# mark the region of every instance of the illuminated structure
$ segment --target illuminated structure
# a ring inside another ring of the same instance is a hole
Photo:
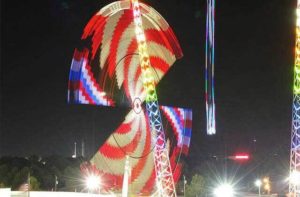
[[[297,9],[296,36],[295,59],[294,77],[293,98],[293,106],[292,121],[291,144],[290,167],[290,176],[291,178],[293,174],[300,172],[300,1],[298,0],[297,5]],[[299,197],[300,195],[300,183],[298,183],[294,181],[290,178],[289,185],[289,191],[291,196],[294,197]]]
[[[179,180],[182,167],[182,158],[187,156],[190,142],[192,114],[191,110],[182,108],[161,106],[158,109],[155,87],[177,59],[182,57],[182,52],[176,37],[171,28],[161,15],[148,5],[128,0],[123,0],[112,3],[104,7],[89,21],[84,30],[79,47],[75,49],[70,74],[68,100],[73,103],[128,108],[128,112],[123,121],[108,137],[91,159],[89,164],[82,166],[82,172],[92,172],[101,175],[101,180],[106,183],[101,186],[101,190],[121,190],[123,184],[126,159],[130,163],[131,172],[128,181],[128,193],[132,195],[150,195],[156,192],[164,196],[165,192],[170,196],[174,195],[174,185],[171,180],[172,177],[175,183]],[[150,127],[150,123],[154,124],[154,128]],[[167,191],[160,190],[163,186]],[[163,130],[162,124],[167,125]],[[141,22],[140,26],[134,22]],[[162,161],[158,159],[167,159]],[[167,165],[167,174],[165,170]]]
[[[215,111],[214,90],[214,26],[215,4],[215,0],[207,0],[207,8],[206,29],[206,56],[205,69],[206,67],[205,76],[205,87],[206,107],[207,129],[207,134],[209,135],[213,135],[216,133],[215,116]]]
[[[173,177],[172,170],[170,164],[168,151],[166,146],[164,129],[163,128],[157,96],[155,87],[154,74],[151,70],[151,65],[148,53],[146,38],[144,33],[141,15],[139,4],[138,0],[132,0],[133,7],[133,11],[135,26],[136,37],[138,44],[138,48],[140,59],[141,68],[143,84],[144,88],[146,92],[146,107],[149,120],[150,124],[151,131],[154,136],[154,159],[156,175],[156,183],[158,195],[161,197],[176,196],[176,192]]]

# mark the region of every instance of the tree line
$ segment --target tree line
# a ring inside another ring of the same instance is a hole
[[[67,158],[59,156],[52,156],[44,158],[36,156],[25,157],[27,158],[17,157],[4,157],[0,158],[0,187],[2,188],[7,187],[13,190],[22,190],[22,186],[25,184],[29,185],[31,190],[40,191],[38,190],[48,191],[52,191],[56,190],[63,191],[77,191],[83,189],[83,184],[80,178],[80,171],[79,167],[82,161],[82,158],[72,159],[74,158]]]
[[[10,188],[13,190],[23,190],[24,183],[30,185],[30,190],[37,191],[75,191],[79,192],[84,190],[84,181],[82,180],[82,176],[80,172],[80,164],[85,160],[82,158],[68,158],[60,156],[52,156],[43,158],[36,156],[32,156],[28,157],[4,157],[0,158],[0,188]],[[177,185],[177,193],[183,193],[185,188],[186,197],[198,195],[196,196],[200,197],[204,190],[205,184],[204,177],[198,174],[186,178],[191,180],[184,184],[181,180]]]

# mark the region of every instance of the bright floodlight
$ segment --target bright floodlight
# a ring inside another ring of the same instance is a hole
[[[298,171],[293,171],[290,175],[290,177],[289,178],[291,183],[295,185],[300,185],[300,172]]]
[[[214,195],[217,197],[233,197],[234,193],[234,190],[232,186],[228,184],[223,184],[221,185],[214,190]]]
[[[255,185],[258,187],[261,187],[262,183],[262,181],[258,179],[258,180],[255,181]]]
[[[87,177],[86,181],[86,185],[88,189],[93,190],[94,190],[100,187],[100,181],[101,183],[100,178],[101,177],[94,175],[89,175],[91,176]]]

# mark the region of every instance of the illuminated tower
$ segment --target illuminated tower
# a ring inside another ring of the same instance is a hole
[[[136,39],[138,44],[138,48],[144,89],[146,93],[146,107],[149,120],[150,124],[151,131],[154,135],[153,142],[155,143],[154,148],[154,158],[156,174],[156,184],[158,196],[163,197],[176,197],[176,193],[175,188],[171,166],[170,165],[169,156],[165,141],[165,136],[163,127],[161,117],[155,86],[155,82],[152,70],[149,56],[147,46],[146,38],[144,32],[140,8],[138,0],[131,0],[133,8],[133,12],[135,27]]]
[[[290,172],[289,191],[292,197],[300,197],[300,188],[298,175],[300,172],[300,0],[298,0],[296,14],[297,12],[296,33],[295,62],[294,71],[294,75],[293,98],[293,104],[292,121],[291,144],[290,167]]]

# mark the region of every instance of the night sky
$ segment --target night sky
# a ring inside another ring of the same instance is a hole
[[[178,60],[159,84],[157,90],[160,104],[193,108],[193,126],[190,156],[196,162],[213,155],[230,155],[240,151],[251,152],[255,150],[268,156],[283,150],[288,154],[290,140],[294,51],[294,32],[296,0],[271,0],[267,1],[255,0],[250,1],[238,0],[216,1],[216,59],[215,64],[216,114],[217,136],[206,136],[204,89],[205,45],[205,22],[206,0],[163,0],[165,1],[151,0],[145,2],[155,8],[168,22],[173,29],[183,49],[184,57]],[[128,109],[72,105],[67,104],[67,86],[69,71],[74,49],[79,42],[84,26],[96,11],[113,1],[103,0],[60,0],[30,1],[4,0],[1,6],[1,65],[0,156],[8,155],[25,156],[34,154],[41,155],[57,154],[71,156],[73,152],[73,143],[85,139],[87,154],[92,155],[106,138],[122,121]],[[287,154],[282,158],[289,159]]]

